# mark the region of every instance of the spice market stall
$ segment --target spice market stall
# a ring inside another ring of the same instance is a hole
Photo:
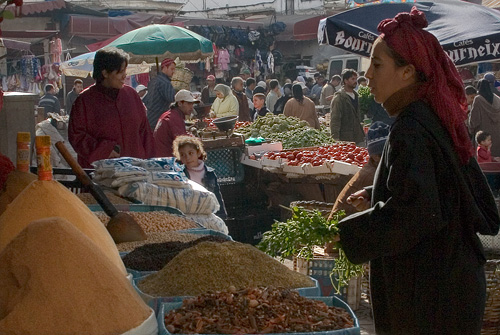
[[[167,214],[151,218],[149,214],[132,213],[147,232],[160,238],[168,236],[169,241],[161,240],[159,245],[147,241],[126,242],[127,253],[119,254],[117,246],[106,229],[107,216],[96,214],[74,194],[52,178],[52,168],[50,164],[50,136],[38,136],[37,140],[38,178],[28,172],[29,164],[23,164],[29,156],[29,148],[20,147],[16,172],[12,163],[3,157],[0,162],[10,173],[0,179],[3,198],[7,189],[17,188],[17,192],[9,192],[8,205],[0,217],[0,284],[4,288],[0,293],[0,310],[13,310],[0,315],[0,332],[19,334],[79,334],[90,331],[94,334],[110,334],[145,335],[183,333],[221,334],[236,331],[243,333],[278,333],[305,332],[328,335],[360,334],[358,319],[345,303],[334,297],[320,298],[317,282],[305,275],[290,270],[280,263],[252,246],[232,241],[225,233],[211,234],[205,228],[192,228],[193,222],[186,217]],[[123,159],[99,163],[96,172],[100,181],[118,182],[127,186],[132,178],[136,182],[143,182],[139,167],[160,162],[127,162]],[[134,280],[127,273],[137,275]],[[89,305],[98,306],[90,311]],[[23,299],[11,299],[22,295]],[[135,205],[125,204],[130,209]]]

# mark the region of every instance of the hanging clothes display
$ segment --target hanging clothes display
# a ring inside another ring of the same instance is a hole
[[[53,37],[50,43],[50,47],[51,61],[53,63],[61,63],[62,47],[62,42],[60,38],[57,38]]]
[[[229,70],[228,64],[230,63],[230,56],[228,50],[225,48],[223,47],[219,49],[218,56],[218,61],[219,69],[223,71],[225,71]]]
[[[268,67],[270,73],[274,73],[274,57],[272,52],[270,50],[268,53],[267,63]]]

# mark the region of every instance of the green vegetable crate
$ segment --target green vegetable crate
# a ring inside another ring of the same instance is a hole
[[[315,255],[313,259],[309,260],[293,256],[293,267],[295,271],[309,276],[317,280],[320,286],[321,292],[323,296],[333,296],[335,291],[330,278],[330,273],[334,266],[335,262],[334,258],[320,255]],[[351,278],[348,286],[342,288],[342,293],[339,297],[348,303],[348,305],[354,310],[358,310],[361,298],[361,277]]]

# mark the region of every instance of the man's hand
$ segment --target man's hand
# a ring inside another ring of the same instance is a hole
[[[367,191],[363,189],[359,191],[358,191],[351,195],[347,198],[346,202],[354,207],[359,211],[363,211],[369,208],[370,206],[370,197]]]

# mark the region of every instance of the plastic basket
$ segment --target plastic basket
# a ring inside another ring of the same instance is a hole
[[[243,151],[241,147],[236,147],[232,148],[227,148],[211,150],[207,150],[207,158],[205,165],[213,168],[217,176],[217,180],[219,184],[234,184],[243,181],[244,177],[244,169],[241,163],[241,158]]]
[[[331,257],[325,257],[315,256],[313,259],[309,260],[293,256],[293,269],[298,272],[309,276],[317,280],[323,296],[337,296],[346,301],[350,307],[356,310],[359,308],[361,297],[361,289],[362,277],[351,278],[348,285],[342,288],[340,295],[336,295],[330,276],[331,271],[335,264],[335,259]],[[335,285],[338,285],[335,279],[334,277]]]
[[[182,302],[182,300],[188,298],[192,298],[189,296],[181,296],[159,297],[155,297],[142,292],[138,286],[138,283],[146,278],[150,274],[137,278],[133,277],[132,283],[134,288],[146,303],[158,314],[163,303],[174,302]],[[318,281],[310,276],[310,279],[314,282],[315,286],[300,288],[292,289],[300,293],[298,294],[305,297],[308,296],[320,296],[320,287]]]
[[[354,321],[354,327],[345,329],[331,331],[327,331],[306,333],[292,333],[296,335],[360,335],[360,329],[359,322],[356,316],[352,310],[345,302],[340,299],[336,297],[307,297],[311,299],[323,301],[326,305],[331,306],[339,307],[343,308],[350,314]],[[174,302],[164,303],[160,306],[159,313],[157,313],[158,319],[158,323],[159,335],[170,335],[165,326],[164,321],[165,314],[172,310],[182,307],[182,301],[179,302]],[[290,334],[290,333],[277,333],[273,335],[281,335]]]

